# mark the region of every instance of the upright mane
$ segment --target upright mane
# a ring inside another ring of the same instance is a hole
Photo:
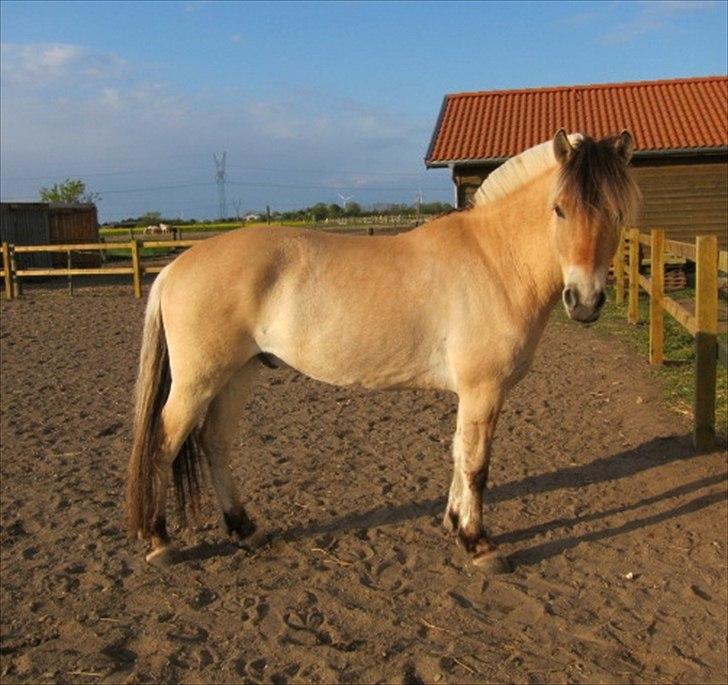
[[[553,142],[549,140],[526,150],[510,159],[491,173],[483,182],[473,196],[473,204],[477,206],[502,198],[546,170],[554,167],[557,163],[553,150]],[[585,136],[579,133],[569,134],[569,140],[573,146],[577,146]]]

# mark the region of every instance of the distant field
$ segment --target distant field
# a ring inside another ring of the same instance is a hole
[[[380,227],[413,227],[417,222],[412,218],[403,218],[397,222],[396,217],[381,217],[382,221],[378,221],[379,217],[362,217],[358,221],[351,220],[347,223],[328,222],[290,221],[281,220],[273,221],[273,225],[327,230],[360,231]],[[243,227],[262,226],[267,224],[264,220],[256,222],[203,222],[186,225],[172,225],[183,233],[223,232]],[[143,236],[144,227],[133,227],[112,226],[108,227],[101,227],[99,231],[100,235],[105,238],[120,237],[128,238],[131,230],[134,237]],[[421,223],[434,217],[422,217]]]
[[[265,222],[202,222],[193,224],[175,226],[181,233],[218,232],[232,230],[245,226],[265,225]],[[144,227],[132,227],[113,226],[99,228],[99,234],[104,237],[128,236],[131,230],[134,236],[143,235]],[[283,222],[276,222],[276,225],[297,226],[311,226],[312,224],[301,221],[299,222]]]

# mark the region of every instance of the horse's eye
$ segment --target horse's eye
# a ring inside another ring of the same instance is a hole
[[[553,207],[554,211],[559,218],[564,219],[565,215],[561,207],[558,204]]]

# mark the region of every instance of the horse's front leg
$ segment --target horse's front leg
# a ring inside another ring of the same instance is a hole
[[[485,535],[482,517],[483,492],[487,481],[492,441],[504,394],[499,390],[487,390],[480,388],[476,391],[460,393],[456,431],[453,444],[454,472],[445,519],[446,527],[456,532],[463,547],[471,554],[474,563],[492,572],[502,572],[511,570],[507,560],[499,555],[495,547]]]

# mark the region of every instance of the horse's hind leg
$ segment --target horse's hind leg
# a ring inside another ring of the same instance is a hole
[[[245,539],[257,529],[241,503],[232,480],[229,459],[230,448],[240,422],[240,418],[258,365],[257,361],[252,360],[227,383],[210,404],[201,432],[202,447],[207,458],[212,482],[222,514],[224,528],[228,534],[234,535],[240,540]]]
[[[203,415],[208,401],[198,388],[186,388],[173,382],[166,402],[162,411],[161,424],[161,434],[157,478],[156,498],[150,536],[150,550],[146,556],[148,562],[170,563],[172,555],[172,548],[166,525],[167,493],[172,471],[172,464],[193,429],[200,421]]]
[[[460,516],[459,511],[463,488],[461,475],[458,465],[459,455],[456,450],[456,442],[453,440],[453,463],[454,461],[453,475],[449,491],[447,507],[443,521],[443,525],[449,532],[454,533],[458,532]]]

